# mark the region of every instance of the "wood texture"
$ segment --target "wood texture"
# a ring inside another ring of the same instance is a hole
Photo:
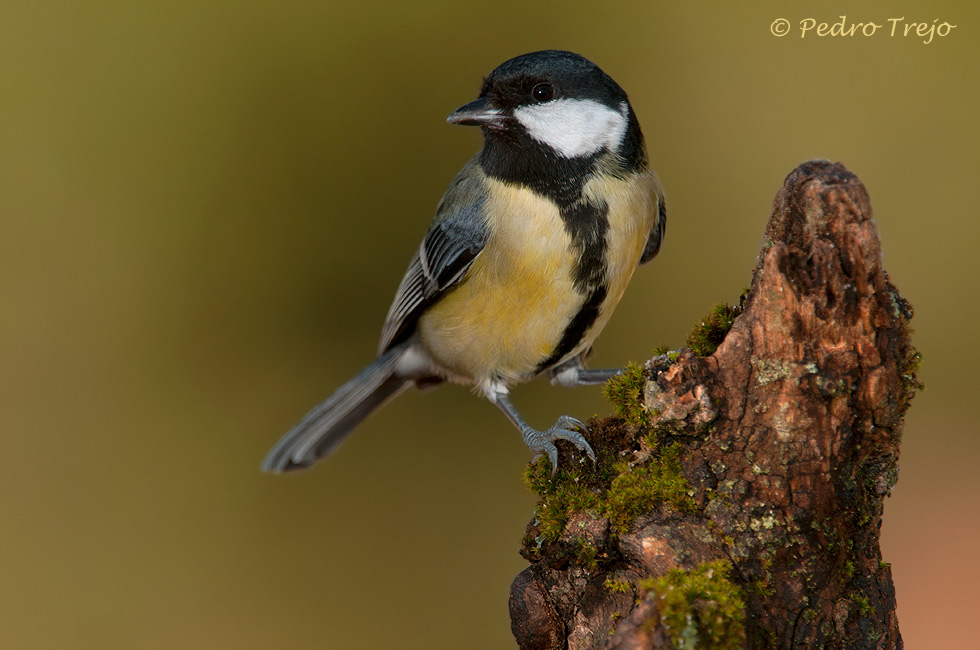
[[[719,559],[731,562],[731,580],[744,594],[744,631],[738,645],[750,648],[902,648],[890,568],[880,560],[879,539],[883,502],[897,479],[902,418],[917,385],[914,375],[917,358],[909,339],[910,308],[891,284],[882,266],[880,244],[864,185],[841,165],[812,160],[794,169],[777,195],[744,309],[714,354],[702,358],[685,349],[673,363],[662,358],[647,363],[643,398],[650,415],[643,426],[631,426],[616,418],[593,423],[597,447],[638,467],[649,453],[641,441],[648,431],[659,431],[660,440],[679,444],[679,464],[694,506],[657,502],[623,531],[616,531],[602,507],[573,509],[557,540],[542,542],[541,517],[530,522],[523,552],[532,564],[514,580],[510,603],[514,634],[521,649],[676,648],[661,618],[664,600],[642,581]],[[572,448],[561,448],[562,464],[580,462]],[[590,487],[598,501],[608,497],[608,485]],[[577,559],[569,548],[587,548]]]

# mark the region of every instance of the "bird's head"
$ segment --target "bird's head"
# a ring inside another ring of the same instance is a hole
[[[499,141],[518,154],[546,148],[546,152],[558,158],[571,159],[590,158],[606,151],[623,155],[638,143],[642,149],[642,138],[626,94],[615,81],[589,60],[572,52],[549,50],[522,55],[499,65],[484,81],[478,99],[459,108],[448,117],[448,123],[481,126],[488,143]]]

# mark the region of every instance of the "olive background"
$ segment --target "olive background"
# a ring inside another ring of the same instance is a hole
[[[445,187],[480,144],[479,130],[446,125],[444,116],[476,96],[482,76],[511,56],[543,48],[571,49],[596,61],[628,91],[670,202],[668,233],[660,257],[640,270],[596,348],[595,368],[644,360],[659,343],[680,347],[691,326],[717,302],[737,300],[751,273],[774,194],[793,167],[810,158],[843,161],[868,187],[891,279],[916,309],[914,342],[923,353],[923,391],[908,412],[899,481],[886,505],[881,547],[895,574],[901,627],[908,648],[963,648],[974,639],[980,499],[977,477],[978,174],[980,167],[979,5],[965,2],[639,2],[348,3],[305,0],[14,2],[0,4],[0,588],[0,646],[31,649],[513,648],[506,605],[510,581],[526,565],[516,551],[535,501],[520,480],[528,455],[519,435],[493,406],[458,386],[406,394],[369,419],[331,460],[306,473],[276,478],[257,472],[264,453],[300,416],[369,361],[394,291]],[[564,412],[583,417],[611,412],[597,388],[561,389],[540,380],[515,390],[515,402],[532,424],[545,428]],[[799,37],[799,20],[838,21],[884,23],[875,37]],[[945,38],[888,37],[888,17],[958,25]],[[794,31],[780,39],[769,32],[775,18],[789,19]]]

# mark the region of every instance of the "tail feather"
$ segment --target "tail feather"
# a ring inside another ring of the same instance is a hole
[[[394,367],[404,351],[397,346],[380,357],[352,379],[339,388],[333,395],[310,411],[303,419],[280,439],[268,454],[262,464],[263,472],[279,473],[308,467],[333,452],[354,428],[378,407],[408,387],[411,381],[394,375]]]

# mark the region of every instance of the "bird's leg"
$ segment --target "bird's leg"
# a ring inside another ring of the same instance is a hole
[[[569,387],[588,385],[603,384],[611,378],[622,373],[623,369],[613,369],[591,370],[585,369],[580,358],[576,357],[551,369],[551,384]]]
[[[592,461],[596,461],[595,454],[583,434],[572,429],[577,428],[583,432],[588,432],[588,427],[582,422],[570,416],[564,415],[558,418],[557,422],[550,428],[544,431],[535,430],[526,423],[510,400],[507,392],[499,390],[487,396],[498,406],[512,423],[521,431],[525,443],[534,454],[536,458],[542,454],[546,454],[551,462],[552,466],[552,476],[556,472],[558,461],[558,453],[554,441],[559,440],[565,440],[572,443],[580,450],[587,454]]]

